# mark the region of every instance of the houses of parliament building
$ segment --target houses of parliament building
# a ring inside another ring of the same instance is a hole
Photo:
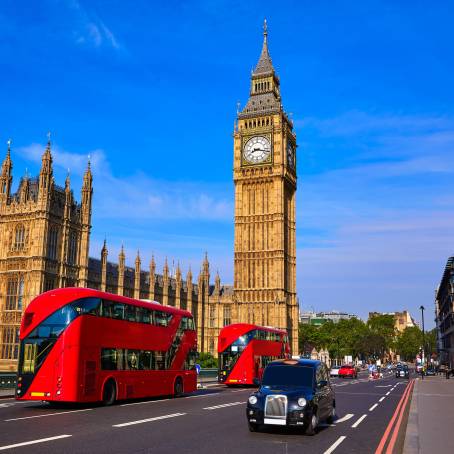
[[[268,36],[265,22],[262,52],[251,76],[249,100],[237,116],[234,129],[233,177],[235,190],[234,237],[234,285],[222,285],[218,273],[212,283],[209,262],[206,254],[199,275],[194,279],[190,269],[184,277],[179,267],[171,274],[167,262],[159,274],[153,257],[145,271],[138,252],[134,267],[127,266],[123,246],[116,261],[110,260],[105,242],[98,259],[89,256],[93,187],[93,178],[89,162],[84,174],[80,203],[75,200],[69,176],[63,186],[58,186],[53,179],[52,150],[50,139],[43,154],[39,177],[21,177],[16,193],[12,192],[12,160],[9,142],[0,177],[0,371],[15,370],[18,356],[21,314],[32,299],[41,293],[59,287],[89,287],[134,298],[148,299],[192,311],[197,329],[199,350],[217,355],[217,337],[221,328],[232,323],[244,322],[287,329],[293,353],[298,353],[298,306],[296,296],[296,242],[295,219],[296,167],[296,139],[291,122],[283,109],[280,93],[280,81],[274,69],[268,49]]]

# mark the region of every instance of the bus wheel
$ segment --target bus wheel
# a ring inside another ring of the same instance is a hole
[[[180,397],[183,393],[183,382],[181,378],[182,377],[177,377],[175,381],[174,388],[174,396],[176,397]]]
[[[103,393],[103,399],[102,401],[105,406],[108,406],[113,405],[116,399],[116,386],[114,381],[112,380],[108,380],[104,386]]]

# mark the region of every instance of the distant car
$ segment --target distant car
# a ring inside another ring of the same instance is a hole
[[[395,377],[398,378],[409,378],[409,369],[407,365],[401,365],[396,368]]]
[[[320,421],[325,420],[329,423],[333,423],[335,416],[335,395],[329,381],[328,368],[320,361],[304,359],[286,359],[271,362],[266,366],[259,389],[249,396],[246,409],[246,414],[249,430],[253,432],[259,430],[262,425],[268,426],[272,425],[302,427],[307,435],[314,435]]]
[[[332,366],[330,370],[330,376],[333,377],[337,377],[339,373],[341,366]]]
[[[339,369],[338,376],[341,378],[345,378],[349,377],[353,379],[356,379],[357,377],[357,372],[354,366],[350,365],[344,365]]]
[[[434,368],[427,368],[426,372],[426,376],[435,376],[436,374],[436,372]]]

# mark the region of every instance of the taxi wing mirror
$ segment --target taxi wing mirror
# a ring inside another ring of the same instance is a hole
[[[325,380],[322,380],[317,383],[317,388],[322,388],[327,386],[328,384],[329,383]]]
[[[260,386],[261,382],[262,381],[258,378],[257,377],[253,378],[253,384],[256,386]]]

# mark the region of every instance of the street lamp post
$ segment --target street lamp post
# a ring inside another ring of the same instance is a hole
[[[423,305],[420,306],[421,311],[422,327],[423,340],[422,357],[422,371],[421,376],[423,379],[424,375],[424,363],[426,359],[425,350],[425,337],[424,318],[424,311],[425,309]]]

